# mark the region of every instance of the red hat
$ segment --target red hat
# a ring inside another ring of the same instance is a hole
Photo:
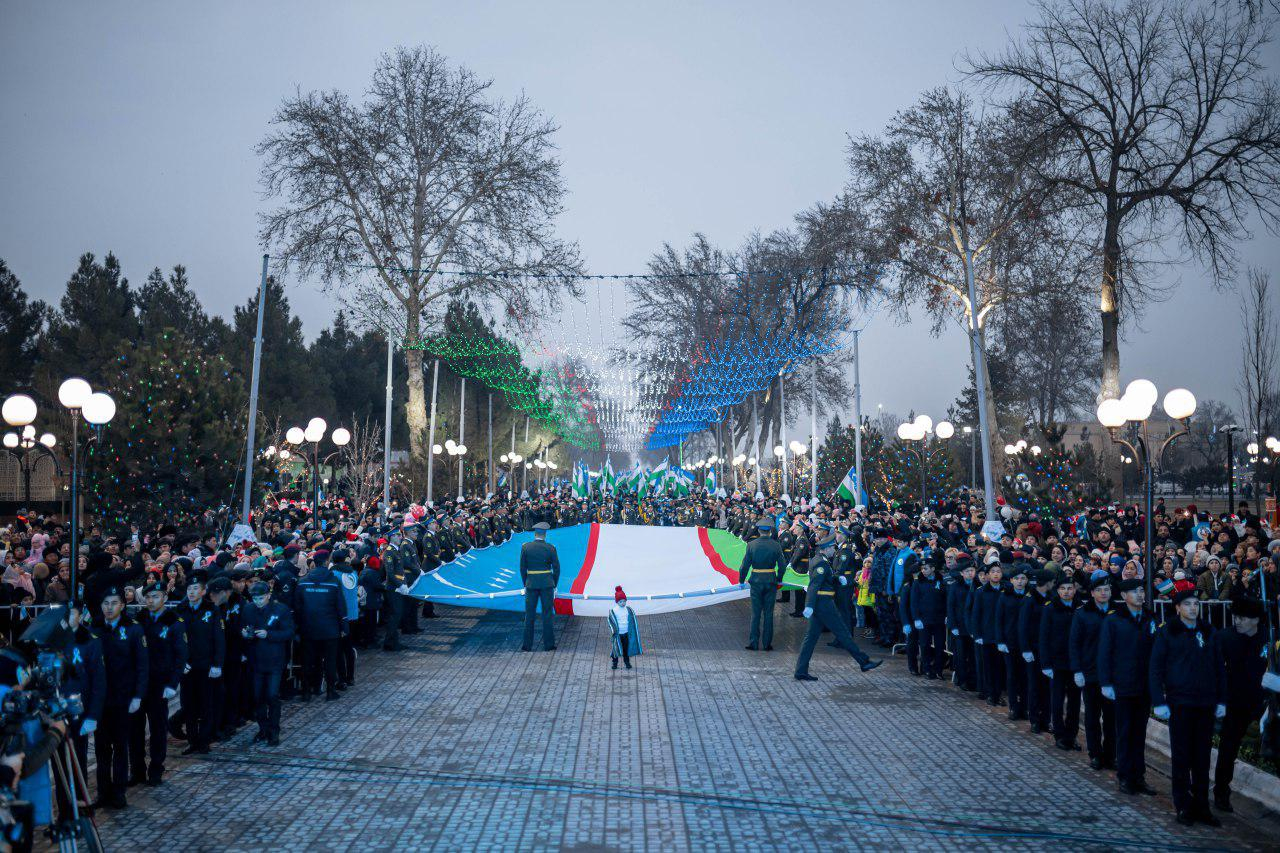
[[[615,587],[615,602],[621,601],[626,599],[626,596],[621,586],[620,585]]]

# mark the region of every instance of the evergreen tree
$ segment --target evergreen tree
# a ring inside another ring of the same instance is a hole
[[[191,290],[184,265],[175,265],[169,277],[165,278],[158,266],[152,270],[137,296],[138,314],[142,335],[149,338],[166,333],[169,328],[176,329],[180,336],[197,346],[204,348],[216,342],[212,338],[209,320],[196,294]]]
[[[334,411],[335,403],[327,381],[311,362],[304,342],[301,320],[293,315],[282,284],[273,276],[267,280],[263,333],[263,346],[259,382],[259,411],[267,421],[279,416],[287,426],[304,425],[312,416]],[[229,362],[242,377],[251,377],[258,308],[258,293],[256,289],[244,307],[235,307],[233,324],[226,351]]]
[[[17,392],[30,392],[37,355],[37,344],[49,313],[48,307],[41,301],[28,299],[16,275],[0,259],[0,399]]]
[[[70,278],[60,304],[39,344],[40,358],[37,382],[47,400],[55,400],[58,387],[63,380],[72,376],[84,377],[93,387],[115,394],[111,379],[114,371],[113,361],[122,343],[133,343],[139,336],[135,297],[116,257],[109,252],[100,264],[91,252],[81,256],[77,270]]]
[[[170,327],[135,345],[129,342],[115,348],[111,393],[117,404],[117,416],[102,430],[89,458],[94,474],[89,478],[91,510],[111,524],[130,519],[176,518],[185,513],[194,513],[232,501],[244,447],[242,427],[246,397],[244,384],[222,355],[193,349],[180,331]]]

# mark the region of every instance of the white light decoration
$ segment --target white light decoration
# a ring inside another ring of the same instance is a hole
[[[287,449],[283,449],[279,451],[279,457],[282,461],[286,461],[292,456],[291,452]]]
[[[965,434],[971,434],[973,431],[973,427],[968,425],[962,426],[962,432]]]
[[[1178,388],[1170,391],[1166,394],[1163,403],[1163,408],[1168,416],[1176,420],[1185,420],[1193,415],[1197,407],[1197,400],[1192,392],[1183,388]]]
[[[108,423],[114,416],[116,412],[116,404],[108,394],[101,392],[94,392],[85,403],[82,410],[85,420],[92,425],[102,425]]]
[[[35,420],[37,412],[37,405],[31,397],[23,394],[16,394],[7,398],[0,409],[0,413],[7,424],[18,427],[29,425]]]
[[[311,431],[317,431],[323,434],[327,429],[327,423],[322,417],[314,417],[308,422],[306,430]]]
[[[1258,455],[1259,450],[1259,446],[1257,442],[1251,442],[1246,445],[1246,453],[1252,456]]]
[[[1019,439],[1015,444],[1015,446],[1019,451],[1027,449],[1028,443],[1023,439]]]
[[[82,409],[93,392],[88,382],[77,376],[64,381],[59,388],[58,395],[60,403],[67,409]]]
[[[457,448],[457,442],[450,438],[445,441],[444,445],[451,453]]]
[[[806,453],[808,449],[806,445],[797,441],[792,449],[796,455],[802,455]]]
[[[753,456],[748,459],[747,462],[749,465],[753,466],[757,465],[757,458]]]
[[[773,447],[773,452],[776,457],[782,457],[785,453],[785,448],[780,444]]]
[[[549,469],[554,470],[558,470],[558,464],[553,461],[548,460],[546,464]]]
[[[1280,439],[1270,435],[1265,442],[1266,447],[1274,452],[1280,452]]]
[[[305,439],[305,431],[300,427],[295,426],[288,429],[285,436],[287,443],[295,445],[300,445]]]
[[[1109,398],[1101,402],[1097,409],[1097,417],[1100,424],[1107,428],[1117,428],[1124,425],[1126,418],[1124,405],[1120,400]]]
[[[323,427],[317,428],[316,421],[318,419],[313,419],[304,430],[304,437],[307,442],[317,443],[323,439],[325,431]]]
[[[20,442],[19,437],[16,433],[11,432],[4,434],[3,443],[6,448],[16,448]]]
[[[1149,409],[1154,407],[1159,397],[1157,388],[1154,383],[1146,379],[1137,379],[1130,382],[1126,387],[1123,398],[1129,398],[1134,401],[1134,405],[1142,405]]]
[[[1040,455],[1042,451],[1041,447],[1037,445],[1033,445],[1029,448],[1034,457]]]
[[[500,462],[506,465],[509,461],[509,457],[508,454],[503,453],[500,457]]]
[[[350,431],[345,428],[339,427],[332,432],[331,439],[335,445],[340,447],[345,446],[350,442],[352,437]]]
[[[927,433],[933,429],[933,421],[929,415],[921,414],[916,417],[913,422],[914,426],[923,433]]]
[[[1150,417],[1154,404],[1148,400],[1145,394],[1125,394],[1120,401],[1127,421],[1134,422],[1141,422],[1146,420]]]
[[[21,432],[21,437],[26,441],[33,441],[36,435],[36,431],[33,425],[27,424],[29,425],[24,426]]]
[[[910,440],[913,433],[912,425],[908,423],[900,423],[897,428],[897,437],[902,441]]]
[[[465,455],[468,451],[467,446],[463,444],[459,444],[457,447],[457,455]]]
[[[512,462],[518,463],[524,460],[524,456],[517,454],[511,454],[510,458]]]
[[[1006,444],[1004,447],[1004,452],[1008,455],[1012,455],[1017,452],[1017,448],[1012,444]]]
[[[539,469],[545,469],[546,467],[545,463],[540,459],[534,461],[534,465]]]
[[[937,424],[934,431],[938,438],[943,439],[949,439],[955,434],[955,426],[949,422],[944,420]]]
[[[444,450],[440,444],[432,444],[432,453],[438,455]]]
[[[39,440],[40,444],[47,448],[53,448],[56,444],[56,437],[51,433],[44,433]]]

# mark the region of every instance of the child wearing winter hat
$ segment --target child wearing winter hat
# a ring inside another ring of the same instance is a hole
[[[629,605],[621,586],[616,586],[615,591],[615,605],[609,610],[608,623],[612,636],[611,660],[613,669],[617,669],[619,656],[623,659],[627,669],[632,669],[631,658],[642,654],[642,647],[636,615]]]

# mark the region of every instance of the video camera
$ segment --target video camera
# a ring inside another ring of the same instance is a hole
[[[0,701],[0,731],[6,743],[21,732],[22,726],[27,720],[45,718],[67,721],[84,713],[80,694],[63,695],[62,689],[66,681],[69,653],[74,641],[74,629],[71,623],[71,609],[56,606],[47,610],[34,620],[12,648],[0,650],[0,655],[10,659],[26,672],[27,678],[21,690],[9,690]]]

